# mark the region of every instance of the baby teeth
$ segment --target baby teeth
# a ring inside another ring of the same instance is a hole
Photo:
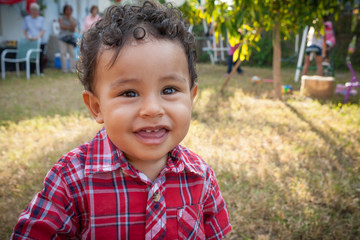
[[[145,132],[149,133],[153,132],[157,132],[161,130],[159,129],[155,129],[157,130],[145,130]]]

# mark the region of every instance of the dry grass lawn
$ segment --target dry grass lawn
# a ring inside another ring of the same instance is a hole
[[[233,76],[223,96],[218,93],[224,80],[226,66],[202,64],[198,66],[199,79],[199,92],[195,102],[191,129],[183,144],[201,155],[215,170],[221,190],[229,209],[233,230],[229,235],[228,239],[356,239],[360,234],[360,105],[359,95],[351,98],[352,104],[342,105],[342,96],[335,96],[330,100],[315,100],[299,96],[299,84],[292,82],[294,70],[290,69],[283,70],[283,79],[285,83],[292,84],[295,90],[293,94],[285,96],[283,102],[270,99],[272,86],[270,83],[251,84],[250,79],[253,74],[265,78],[271,78],[271,69],[244,67],[245,74]],[[90,117],[82,103],[81,96],[82,89],[75,79],[75,75],[64,75],[56,70],[47,70],[45,78],[35,77],[28,81],[10,73],[5,81],[0,82],[0,239],[8,239],[19,215],[33,197],[42,187],[42,181],[49,169],[63,154],[82,143],[91,139],[100,127]],[[348,81],[351,77],[348,72],[336,72],[336,80],[340,82]]]

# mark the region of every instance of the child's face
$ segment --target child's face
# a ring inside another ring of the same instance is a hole
[[[190,77],[185,52],[179,44],[164,40],[147,39],[145,43],[131,43],[122,49],[114,65],[109,70],[108,65],[112,60],[113,50],[106,50],[99,56],[94,85],[94,94],[85,91],[83,95],[84,101],[89,108],[98,123],[103,123],[111,140],[118,148],[124,152],[128,160],[135,163],[166,160],[168,152],[183,140],[188,130],[190,122],[193,100],[196,94],[197,86],[190,89]]]

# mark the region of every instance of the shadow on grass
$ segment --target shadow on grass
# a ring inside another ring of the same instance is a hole
[[[359,224],[357,220],[360,215],[357,207],[344,206],[342,200],[330,199],[334,201],[330,202],[326,198],[316,193],[316,187],[310,190],[315,199],[305,199],[296,193],[294,188],[298,184],[305,184],[309,185],[314,184],[313,180],[319,176],[314,176],[306,182],[299,182],[295,179],[293,182],[280,184],[275,181],[269,168],[269,172],[262,177],[256,176],[250,176],[245,170],[237,173],[225,171],[217,173],[219,181],[220,188],[228,206],[230,218],[232,223],[237,223],[228,237],[230,239],[357,239],[359,232]],[[338,181],[335,178],[330,180]]]
[[[328,99],[320,99],[322,98],[317,99],[320,104],[325,105],[333,104],[334,105],[344,105],[344,95],[340,94],[334,94],[332,98]],[[350,105],[359,105],[360,108],[360,90],[358,94],[358,95],[353,96],[349,96],[348,102],[345,104]]]
[[[333,150],[336,157],[336,159],[340,160],[343,166],[337,166],[342,168],[336,170],[343,170],[350,166],[352,161],[344,152],[341,146],[340,147],[336,140],[331,137],[330,134],[328,134],[315,126],[312,121],[308,119],[300,112],[293,106],[287,102],[284,102],[284,105],[292,111],[300,120],[304,122],[310,127],[311,131],[316,133],[319,136],[330,146],[332,146],[332,150]],[[337,132],[332,128],[328,126],[325,126],[327,130],[328,130],[335,136],[340,136],[341,134]]]

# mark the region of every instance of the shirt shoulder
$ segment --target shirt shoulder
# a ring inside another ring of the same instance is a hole
[[[70,176],[72,180],[67,181],[67,183],[76,181],[81,180],[89,174],[89,172],[93,173],[97,171],[95,170],[106,168],[107,166],[106,164],[108,159],[111,159],[112,154],[111,150],[107,150],[110,148],[106,132],[104,128],[96,134],[92,140],[81,145],[75,148],[62,156],[58,162],[56,163],[51,171],[61,175]]]
[[[29,24],[31,21],[31,17],[32,16],[28,15],[24,17],[24,24]]]
[[[85,163],[87,154],[87,150],[90,143],[86,143],[70,151],[61,157],[59,160],[47,174],[47,178],[51,179],[57,176],[65,180],[66,184],[69,185],[73,184],[77,182],[82,182],[85,176],[84,171],[85,173]]]
[[[213,171],[209,165],[203,159],[203,158],[189,149],[180,145],[178,145],[171,153],[177,158],[184,164],[184,169],[185,169],[191,172],[199,175],[205,178],[208,178],[213,176],[214,175]]]
[[[75,148],[64,155],[63,155],[55,166],[58,169],[64,171],[68,171],[74,168],[78,171],[85,171],[87,165],[95,164],[96,162],[92,161],[101,155],[97,148],[104,149],[107,137],[106,133],[104,129],[101,129],[92,140],[81,145]]]

